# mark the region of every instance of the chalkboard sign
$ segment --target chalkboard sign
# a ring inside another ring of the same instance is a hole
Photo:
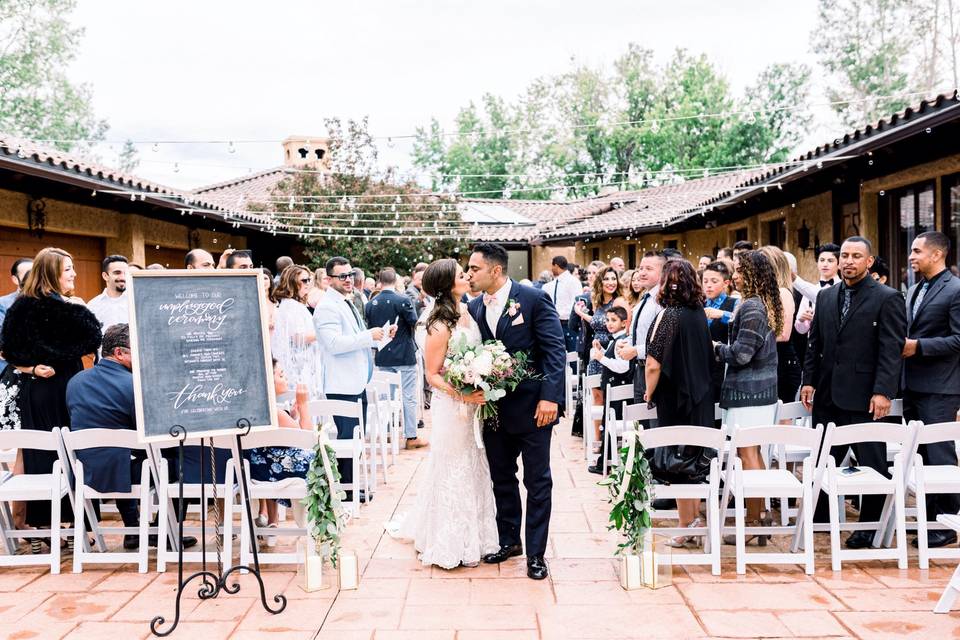
[[[130,332],[138,429],[141,441],[171,440],[171,426],[182,425],[189,436],[211,436],[237,432],[238,420],[249,421],[253,431],[276,427],[274,387],[265,302],[261,293],[260,272],[242,270],[222,271],[170,270],[166,271],[137,271],[128,276],[128,287],[132,302],[130,306]]]

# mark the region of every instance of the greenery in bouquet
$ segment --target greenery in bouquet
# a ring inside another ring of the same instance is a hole
[[[651,487],[653,482],[648,460],[644,454],[645,450],[639,441],[635,441],[635,447],[632,458],[629,443],[619,450],[620,464],[612,468],[610,475],[598,483],[608,489],[608,502],[611,506],[608,530],[616,530],[624,534],[625,540],[618,545],[617,554],[637,554],[642,550],[646,534],[652,526]]]
[[[342,502],[347,496],[340,488],[340,474],[336,461],[336,454],[333,447],[321,440],[314,448],[314,456],[306,477],[307,495],[302,502],[306,508],[307,527],[317,549],[322,553],[323,547],[327,545],[332,563],[336,568],[340,549],[341,533],[346,520],[345,513]],[[333,481],[331,486],[321,453],[321,447],[325,447],[325,452]]]
[[[525,352],[509,353],[501,341],[495,340],[485,342],[481,344],[472,344],[466,336],[460,336],[451,343],[441,371],[445,381],[465,395],[479,390],[483,391],[485,402],[478,410],[478,417],[482,420],[495,417],[497,413],[496,403],[514,389],[524,380],[533,379],[538,375],[528,366],[528,356]]]

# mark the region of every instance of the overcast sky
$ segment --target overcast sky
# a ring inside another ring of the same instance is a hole
[[[589,2],[566,0],[466,1],[402,0],[353,2],[168,0],[148,2],[81,0],[72,21],[86,30],[71,76],[92,86],[96,113],[110,122],[109,140],[270,140],[260,144],[238,145],[231,155],[225,145],[163,145],[156,151],[143,146],[137,174],[175,187],[192,188],[281,164],[280,140],[291,134],[324,135],[324,117],[358,118],[369,115],[371,133],[381,137],[408,134],[434,116],[449,126],[460,107],[489,91],[513,100],[535,77],[567,71],[571,59],[594,66],[608,66],[633,42],[654,50],[661,63],[678,47],[708,54],[739,92],[765,65],[783,60],[812,63],[808,42],[817,14],[814,0],[698,0]],[[380,144],[381,161],[409,170],[409,143]],[[818,137],[831,136],[836,125],[823,123]],[[113,162],[110,148],[100,152],[107,163]]]

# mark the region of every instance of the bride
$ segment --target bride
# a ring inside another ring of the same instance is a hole
[[[423,274],[422,288],[436,300],[426,322],[425,369],[427,381],[435,392],[431,406],[432,430],[431,447],[425,471],[419,479],[415,506],[411,512],[386,526],[393,537],[412,540],[422,563],[450,569],[460,566],[477,566],[484,555],[498,551],[500,547],[495,515],[495,505],[489,466],[475,422],[476,409],[484,402],[481,391],[464,396],[446,382],[440,372],[451,341],[465,335],[472,344],[481,342],[479,328],[460,301],[470,287],[465,273],[454,258],[434,261]]]

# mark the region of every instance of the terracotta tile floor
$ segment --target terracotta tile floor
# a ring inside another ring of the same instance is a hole
[[[595,485],[597,477],[586,473],[580,439],[556,436],[553,454],[554,510],[549,555],[551,579],[538,583],[527,580],[522,558],[500,565],[447,571],[419,566],[411,546],[384,536],[381,524],[413,504],[417,472],[427,452],[403,452],[374,500],[350,526],[343,544],[361,557],[362,577],[359,590],[338,592],[335,588],[307,594],[300,589],[292,566],[269,566],[264,573],[268,599],[281,591],[289,598],[286,610],[275,617],[261,609],[255,579],[241,575],[239,593],[203,603],[197,598],[195,586],[186,593],[181,606],[182,621],[173,638],[334,638],[338,640],[521,640],[571,638],[823,637],[894,638],[960,638],[960,612],[939,616],[930,612],[955,565],[946,561],[934,562],[929,572],[916,569],[915,551],[911,548],[911,569],[900,572],[892,562],[846,563],[842,574],[830,571],[826,535],[818,534],[818,572],[810,578],[797,566],[749,566],[746,576],[736,576],[731,548],[724,549],[724,574],[714,578],[706,567],[675,568],[673,585],[656,591],[624,591],[618,586],[616,564],[611,558],[617,537],[606,531],[605,491]],[[134,565],[90,569],[75,576],[67,556],[61,576],[53,576],[41,568],[0,568],[0,638],[145,638],[150,636],[148,623],[157,614],[173,618],[176,566],[164,574],[137,574]],[[119,537],[108,537],[108,543],[119,544]]]

